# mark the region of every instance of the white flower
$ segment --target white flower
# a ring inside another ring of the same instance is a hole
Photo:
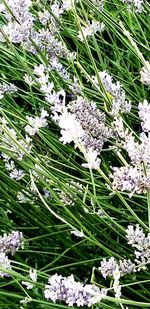
[[[2,99],[3,98],[5,93],[7,94],[8,93],[12,93],[17,91],[17,87],[13,84],[9,83],[11,84],[8,84],[4,82],[0,83],[0,99]]]
[[[44,74],[45,68],[43,64],[38,65],[40,66],[35,66],[34,69],[34,74],[36,74],[38,76],[42,76]]]
[[[62,8],[59,4],[59,2],[58,4],[56,0],[51,6],[52,13],[57,17],[58,17],[63,13],[63,9]]]
[[[129,9],[132,8],[133,5],[135,7],[135,11],[140,12],[144,11],[143,10],[143,1],[145,0],[120,0],[123,2],[128,4],[129,8]]]
[[[145,99],[142,104],[141,101],[138,106],[139,112],[138,111],[139,117],[143,120],[142,124],[142,128],[144,132],[150,132],[150,105],[146,99]]]
[[[116,268],[113,272],[113,276],[115,280],[119,280],[121,275],[120,274],[119,268],[117,265]]]
[[[50,19],[51,16],[49,12],[48,12],[45,8],[43,12],[38,12],[39,19],[42,24],[42,25],[46,25]]]
[[[82,42],[84,39],[84,37],[88,37],[92,36],[98,31],[102,32],[104,30],[105,26],[103,22],[101,23],[97,21],[92,20],[92,23],[86,26],[87,27],[82,27],[82,32],[80,31],[79,30],[78,37]]]
[[[0,91],[0,98],[1,100],[4,96],[3,91]]]
[[[24,299],[20,300],[20,303],[24,305],[32,301],[32,298],[30,297],[25,297]],[[20,306],[20,308],[21,308],[21,307]]]
[[[42,108],[41,115],[39,118],[38,116],[34,117],[26,116],[27,119],[29,123],[30,124],[25,126],[25,130],[28,134],[32,136],[39,132],[39,129],[47,126],[48,125],[46,117],[48,117],[48,112],[43,109]]]
[[[97,304],[101,302],[101,300],[107,296],[107,289],[101,289],[101,293],[98,293],[93,296],[90,301],[90,308],[92,306],[93,308],[93,304]]]
[[[20,169],[18,170],[17,168],[13,168],[15,169],[11,171],[10,174],[9,174],[11,178],[17,180],[21,180],[25,175],[25,173],[21,170]]]
[[[133,166],[135,167],[128,165],[130,166],[123,166],[119,168],[113,168],[114,173],[113,174],[111,177],[113,178],[113,189],[115,189],[123,191],[127,191],[131,193],[130,196],[131,197],[135,192],[139,194],[141,193],[145,193],[147,189],[150,185],[148,176],[146,176],[143,169],[141,167],[143,166],[137,165]]]
[[[79,122],[75,119],[75,115],[68,113],[67,110],[63,110],[65,111],[60,116],[58,121],[61,129],[61,135],[62,135],[60,139],[64,144],[69,143],[72,141],[76,142],[78,140],[84,135],[84,131],[81,126]]]
[[[100,159],[96,157],[99,155],[104,143],[111,135],[111,131],[105,124],[105,115],[96,108],[96,104],[87,100],[80,96],[77,97],[73,102],[69,103],[67,107],[65,105],[65,96],[66,95],[62,94],[61,99],[58,99],[56,94],[56,102],[53,103],[52,110],[52,118],[59,126],[61,130],[61,137],[60,139],[64,144],[74,142],[75,148],[79,147],[79,150],[83,153],[87,163],[82,165],[89,168],[96,169],[100,166]]]
[[[113,288],[115,293],[115,297],[118,298],[122,297],[121,296],[121,287],[119,281],[121,275],[119,270],[119,266],[117,265],[115,270],[113,271],[113,275],[114,279]]]
[[[10,261],[7,256],[6,256],[4,252],[0,252],[0,267],[5,269],[8,270],[6,269],[11,269]],[[4,272],[5,271],[0,271],[0,277],[8,276],[10,275]]]
[[[124,91],[119,81],[115,82],[113,82],[113,79],[111,75],[105,71],[100,71],[98,72],[99,78],[103,84],[107,92],[107,96],[111,99],[111,108],[110,113],[114,116],[119,116],[119,112],[124,113],[129,113],[131,109],[131,102],[126,100],[125,92]],[[97,77],[98,76],[93,76],[93,80],[99,88],[99,81]]]
[[[21,203],[26,203],[30,201],[30,200],[23,192],[23,191],[19,192],[18,191],[17,198],[20,204]]]
[[[29,275],[32,281],[33,280],[35,282],[37,282],[37,270],[35,269],[30,269],[29,274]]]
[[[21,147],[20,147],[16,145],[16,151],[18,152],[17,154],[17,158],[19,161],[23,159],[23,157],[27,154],[25,153],[30,153],[32,148],[32,144],[31,143],[32,139],[27,135],[25,136],[25,140],[22,139],[18,140],[19,143]]]
[[[76,236],[81,238],[85,237],[85,236],[82,230],[80,231],[76,230],[72,230],[70,233]]]
[[[26,74],[25,73],[24,77],[23,77],[25,82],[30,86],[32,86],[34,83],[34,81],[31,76],[30,76]]]
[[[35,269],[30,269],[29,274],[30,279],[33,281],[33,284],[29,282],[22,281],[22,283],[24,286],[25,284],[27,289],[32,289],[34,287],[34,283],[37,282],[37,270]]]
[[[42,109],[41,112],[41,117],[42,119],[49,116],[48,112],[46,110]]]
[[[2,130],[3,135],[2,136],[2,141],[1,145],[11,150],[11,154],[12,152],[16,157],[18,160],[22,160],[26,153],[26,152],[28,153],[31,151],[32,145],[30,144],[31,140],[28,135],[24,137],[26,138],[22,139],[17,139],[17,135],[14,129],[10,128],[4,120],[5,119],[1,119],[1,121],[3,124],[5,129]],[[4,159],[7,164],[7,169],[12,169],[10,165],[11,165],[10,162],[8,162],[10,158],[8,156],[7,159],[5,155],[5,158],[3,153],[2,155]]]
[[[12,160],[9,161],[9,158],[7,162],[6,160],[5,166],[8,171],[11,171],[15,169],[15,162]]]
[[[87,162],[87,163],[82,164],[83,167],[93,169],[98,169],[100,166],[100,160],[101,159],[97,158],[98,154],[98,152],[94,150],[91,147],[85,155],[84,155]]]
[[[31,14],[29,9],[32,4],[32,1],[18,0],[7,0],[7,4],[9,8],[10,6],[10,11],[7,9],[5,5],[1,5],[1,10],[4,16],[7,20],[8,21],[7,25],[2,26],[5,33],[9,38],[10,41],[14,43],[24,43],[28,38],[33,25],[33,21],[34,19],[32,14]],[[0,34],[0,40],[5,42],[5,38],[1,35]],[[9,12],[12,11],[13,15]],[[15,16],[16,20],[15,20],[13,16]]]
[[[74,0],[63,0],[63,5],[62,6],[63,10],[67,10],[68,11],[72,9],[73,9],[73,4]]]
[[[52,82],[53,83],[42,84],[40,88],[40,89],[45,95],[50,94],[51,94],[54,87],[54,83]]]
[[[119,285],[119,281],[114,281],[114,282],[113,286],[115,294],[115,298],[120,298],[121,296],[121,286]]]
[[[122,117],[118,116],[116,117],[114,117],[114,119],[112,123],[113,128],[114,132],[116,132],[119,137],[123,138],[121,139],[125,138],[127,131],[125,131],[125,130]]]
[[[44,74],[40,76],[37,80],[40,85],[41,83],[41,86],[46,86],[47,82],[48,84],[49,75],[47,74],[42,73]]]
[[[141,79],[140,79],[142,83],[146,85],[150,85],[150,62],[146,61],[148,68],[149,66],[149,71],[146,67],[142,67],[141,72],[140,70]]]

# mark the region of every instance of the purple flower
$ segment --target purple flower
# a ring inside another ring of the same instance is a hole
[[[68,277],[63,277],[60,275],[56,274],[52,276],[51,276],[48,281],[48,285],[45,286],[45,292],[44,290],[45,298],[53,301],[54,302],[58,301],[63,301],[69,306],[77,305],[78,307],[83,306],[87,306],[89,307],[98,302],[100,302],[101,299],[105,297],[107,293],[105,289],[100,290],[99,288],[93,285],[89,284],[83,285],[83,283],[78,282],[74,280],[74,276],[72,274]]]
[[[0,236],[0,254],[1,252],[6,254],[11,253],[13,255],[15,254],[16,250],[17,250],[23,247],[23,236],[22,232],[15,231],[11,231],[13,232],[7,235],[6,233],[2,236]]]

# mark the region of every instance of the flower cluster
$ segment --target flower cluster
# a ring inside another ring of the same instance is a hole
[[[0,119],[1,123],[0,134],[1,141],[1,145],[3,149],[7,150],[7,154],[6,155],[3,151],[1,154],[2,159],[3,157],[3,161],[7,171],[9,172],[10,177],[14,179],[19,180],[25,176],[24,172],[20,169],[16,168],[16,164],[15,164],[14,160],[11,159],[11,155],[13,154],[13,157],[19,161],[20,161],[25,157],[26,153],[30,153],[32,148],[31,140],[29,136],[26,135],[24,139],[18,137],[16,131],[8,125],[7,121],[3,118]]]
[[[120,272],[120,276],[123,276],[132,272],[135,272],[135,264],[131,262],[131,260],[127,259],[129,260],[123,259],[125,260],[119,260],[119,262],[116,261],[114,257],[112,257],[107,260],[105,259],[102,260],[101,265],[99,268],[100,271],[102,275],[105,279],[108,277],[113,277],[114,275],[114,271],[115,271],[117,267],[119,272]]]
[[[4,96],[4,94],[6,94],[11,93],[9,94],[16,92],[17,91],[17,87],[13,84],[9,83],[11,84],[8,84],[4,82],[2,83],[0,83],[0,98],[1,100]]]
[[[146,236],[143,231],[144,230],[140,228],[138,224],[137,223],[136,227],[129,225],[126,231],[127,234],[126,237],[128,241],[128,245],[129,243],[133,248],[137,249],[134,252],[136,258],[135,261],[138,265],[138,267],[139,269],[144,268],[145,265],[150,263],[150,233]]]
[[[1,146],[3,149],[7,151],[7,155],[5,152],[0,153],[2,158],[7,171],[8,171],[11,178],[17,180],[17,181],[21,179],[25,176],[25,174],[23,170],[17,168],[14,159],[21,161],[26,155],[27,154],[31,152],[32,146],[32,139],[31,137],[38,133],[40,128],[42,128],[48,125],[47,121],[48,113],[43,109],[42,108],[40,117],[36,116],[37,117],[33,117],[27,116],[26,118],[28,122],[28,123],[25,127],[25,132],[27,133],[24,138],[22,137],[18,137],[18,135],[14,129],[10,127],[10,126],[5,118],[1,118],[0,120],[1,124],[0,130]],[[16,91],[16,87],[12,84],[8,85],[3,83],[0,88],[1,88],[1,93],[3,92],[4,93]],[[26,81],[28,76],[27,77],[26,75]],[[12,160],[12,156],[13,154],[13,158]]]
[[[13,255],[15,254],[17,249],[23,248],[23,234],[21,232],[15,231],[11,231],[13,232],[7,235],[6,233],[2,236],[0,236],[0,252],[2,252],[6,254],[11,253]]]
[[[116,116],[120,113],[118,112],[125,113],[129,113],[131,108],[131,103],[125,99],[125,93],[119,81],[118,81],[115,83],[112,78],[110,74],[109,74],[105,71],[101,71],[97,74],[99,74],[99,77],[105,89],[109,94],[111,98],[111,114],[114,116]],[[99,82],[97,77],[95,76],[94,75],[93,80],[97,86],[99,86]]]
[[[26,296],[26,297],[21,300],[20,299],[20,304],[24,305],[19,307],[21,308],[19,309],[24,309],[25,307],[23,306],[27,306],[25,305],[29,303],[33,300],[32,299],[30,296]]]
[[[33,22],[34,18],[30,12],[30,8],[32,4],[32,0],[17,0],[11,1],[13,0],[7,0],[7,4],[10,10],[7,9],[4,4],[1,3],[0,8],[0,12],[2,12],[8,22],[7,24],[2,27],[2,29],[4,32],[8,37],[11,42],[16,43],[22,43],[28,39],[32,28],[33,26]],[[5,38],[1,35],[0,34],[0,40],[5,42]]]
[[[48,281],[48,285],[45,286],[45,288],[44,295],[45,293],[45,298],[54,302],[58,300],[60,301],[64,301],[68,306],[72,306],[77,305],[78,307],[82,306],[86,306],[91,307],[92,305],[97,303],[101,301],[101,299],[106,297],[107,292],[106,288],[101,290],[97,287],[93,285],[88,284],[84,285],[80,282],[76,282],[73,275],[71,275],[68,277],[63,277],[60,275],[56,274],[52,276],[51,276]]]
[[[39,118],[38,116],[34,117],[26,116],[26,118],[29,124],[26,125],[25,128],[26,133],[30,135],[30,136],[34,136],[35,134],[39,132],[39,129],[47,126],[48,125],[47,120],[48,114],[46,110],[42,109],[41,112],[41,114]]]
[[[150,263],[150,233],[146,236],[143,231],[144,230],[140,228],[138,224],[137,224],[135,228],[133,225],[129,225],[126,230],[126,237],[128,241],[128,242],[132,247],[136,249],[134,252],[135,256],[134,263],[129,259],[120,260],[117,262],[114,257],[112,257],[107,260],[104,258],[101,262],[99,269],[102,275],[105,279],[108,277],[113,277],[115,281],[114,281],[117,292],[120,290],[116,287],[119,287],[119,281],[118,283],[119,278],[123,276],[146,268],[146,265]],[[117,275],[118,277],[115,276]]]
[[[93,4],[102,11],[104,7],[104,0],[92,0]]]
[[[120,277],[146,268],[146,265],[150,263],[150,233],[146,236],[143,231],[144,230],[140,228],[138,224],[137,224],[135,228],[133,225],[129,225],[126,230],[126,237],[128,241],[128,242],[132,247],[136,249],[134,252],[135,256],[134,263],[129,259],[120,260],[117,262],[114,257],[112,257],[107,260],[104,258],[101,262],[101,266],[100,264],[99,270],[104,278],[111,277],[114,279],[113,288],[115,293],[115,297],[120,297],[121,295],[121,287],[119,281]]]
[[[50,67],[46,68],[43,64],[38,65],[40,66],[35,66],[34,69],[34,73],[36,76],[36,81],[40,87],[40,91],[45,95],[45,99],[49,104],[53,106],[54,104],[58,106],[58,105],[62,105],[61,102],[60,97],[61,95],[64,96],[64,90],[56,92],[54,89],[54,83],[49,81],[49,77]],[[62,74],[64,79],[69,78],[68,75],[68,74],[64,68],[60,66],[59,67],[60,71],[59,72],[61,76]],[[77,88],[77,83],[75,80],[74,85],[75,88],[75,84]],[[55,64],[57,65],[57,61]],[[32,82],[31,78],[30,81],[31,82]],[[29,81],[29,78],[28,79]]]
[[[38,30],[32,29],[31,35],[31,39],[24,42],[24,47],[33,54],[37,54],[39,50],[44,51],[48,60],[49,60],[49,65],[48,70],[50,71],[54,70],[64,79],[66,80],[70,77],[67,71],[60,61],[60,59],[64,58],[70,61],[74,60],[75,56],[75,53],[71,53],[68,49],[66,45],[60,37],[59,27],[60,28],[59,24],[55,18],[50,14],[50,12],[45,9],[43,11],[43,6],[41,6],[41,11],[38,12],[39,20],[43,26]],[[53,1],[50,8],[53,14],[58,18],[60,18],[64,11],[72,10],[72,0],[68,0],[66,1],[62,1],[62,4],[58,3],[58,1]]]
[[[27,154],[31,153],[32,147],[32,138],[35,134],[39,132],[39,129],[48,126],[47,120],[48,114],[46,110],[42,109],[40,117],[36,116],[34,117],[26,116],[28,123],[25,127],[25,131],[26,133],[25,137],[21,137],[21,134],[18,135],[14,129],[10,127],[10,125],[4,117],[0,119],[1,126],[0,129],[1,146],[4,150],[1,153],[1,157],[3,160],[6,170],[8,171],[11,178],[17,181],[21,180],[25,176],[25,172],[21,169],[16,166],[16,160],[21,161],[24,159]],[[16,87],[12,84],[8,85],[4,83],[0,87],[2,92],[4,93],[16,91]],[[18,198],[19,202],[23,203],[28,201],[32,202],[31,196],[27,196],[22,192],[18,192]],[[47,76],[42,76],[40,82],[41,82],[41,87],[45,90],[50,87],[48,83],[46,87]],[[28,75],[25,75],[25,81],[31,85],[33,81]],[[43,84],[42,82],[43,79]]]
[[[12,160],[11,159],[11,158],[3,153],[1,155],[3,159],[3,161],[5,165],[6,170],[8,171],[11,178],[16,180],[17,181],[22,179],[25,175],[24,171],[20,169],[16,168],[15,162]]]
[[[33,197],[30,193],[24,190],[20,191],[17,193],[17,199],[19,203],[29,203],[27,202],[33,203],[34,198]]]
[[[127,165],[120,168],[113,168],[113,175],[110,176],[113,178],[113,188],[118,190],[130,192],[130,197],[134,193],[145,193],[150,190],[150,135],[149,137],[150,127],[149,117],[150,115],[150,106],[146,99],[144,102],[139,104],[138,108],[139,110],[139,115],[142,121],[141,126],[143,131],[139,136],[139,140],[136,140],[132,132],[125,128],[121,117],[119,117],[113,121],[114,131],[115,133],[116,143],[127,151],[129,157],[131,161],[131,163]]]
[[[135,167],[128,165],[130,166],[124,166],[119,168],[115,167],[113,169],[113,175],[111,176],[113,179],[113,189],[117,189],[118,190],[131,192],[130,197],[136,192],[137,194],[146,193],[150,188],[150,174],[146,175],[142,167],[142,165],[137,166],[133,166]]]
[[[0,252],[0,267],[6,270],[8,269],[12,269],[11,268],[10,262],[11,263],[7,256],[4,254],[6,253]],[[9,274],[4,272],[5,271],[1,271],[0,269],[0,277],[9,277]]]
[[[73,9],[74,0],[62,0],[62,3],[60,3],[56,0],[55,0],[51,6],[51,9],[54,15],[58,17],[63,14],[63,13],[65,10],[68,11]]]
[[[2,236],[0,236],[0,267],[4,268],[5,269],[11,269],[10,261],[9,260],[7,254],[9,254],[14,255],[18,249],[23,248],[23,235],[21,232],[15,231],[11,231],[13,232],[7,235],[6,233]],[[8,274],[2,271],[0,271],[0,277],[8,276]]]
[[[46,25],[50,22],[51,16],[51,15],[47,9],[46,11],[45,7],[43,10],[38,12],[38,17],[41,24],[45,26]]]
[[[147,67],[143,66],[145,67],[142,67],[141,72],[140,70],[141,79],[140,79],[142,83],[146,85],[150,85],[150,62],[146,61]]]
[[[124,3],[127,3],[130,10],[132,7],[135,9],[135,11],[140,12],[144,11],[143,10],[143,8],[144,0],[120,0]]]
[[[71,181],[69,185],[69,183],[67,184],[68,190],[67,189],[68,193],[66,193],[62,191],[59,193],[59,197],[62,202],[66,205],[70,205],[73,206],[76,200],[77,196],[77,194],[83,193],[82,192],[83,188],[82,184],[81,184],[77,182]],[[71,192],[69,192],[70,189]]]
[[[80,31],[79,30],[78,37],[81,41],[84,41],[84,38],[90,37],[94,35],[95,34],[97,33],[95,32],[102,32],[104,30],[105,26],[103,22],[101,23],[97,21],[92,20],[92,23],[86,26],[87,27],[82,27],[82,31]]]
[[[97,157],[102,149],[105,141],[111,136],[111,132],[105,124],[105,115],[96,108],[96,104],[87,100],[80,96],[77,96],[76,100],[72,101],[68,106],[63,105],[65,104],[64,100],[58,104],[55,104],[52,108],[52,119],[58,124],[61,129],[61,136],[60,140],[65,144],[73,141],[76,147],[80,149],[84,155],[87,163],[82,166],[94,169],[99,168],[100,161]]]
[[[100,111],[96,108],[96,104],[93,102],[89,102],[81,97],[77,97],[77,100],[73,101],[68,107],[69,107],[70,112],[74,114],[77,120],[81,125],[84,131],[84,134],[82,142],[86,149],[90,149],[95,150],[99,153],[101,151],[104,143],[110,135],[110,132],[108,128],[105,124],[105,114]]]
[[[37,51],[36,46],[41,50],[45,50],[46,48],[47,53],[50,58],[51,61],[56,58],[58,57],[62,58],[65,57],[66,59],[70,59],[72,58],[74,54],[71,54],[68,50],[65,44],[61,41],[54,35],[53,35],[49,29],[43,29],[43,28],[38,31],[39,32],[33,31],[32,34],[32,39],[34,42],[34,46],[31,41],[26,41],[24,44],[25,48],[29,51],[35,54],[37,54]]]
[[[32,0],[17,0],[13,1],[9,0],[7,2],[8,8],[6,9],[5,5],[1,3],[0,10],[8,21],[2,28],[4,35],[0,34],[0,40],[5,42],[5,34],[11,42],[16,43],[21,43],[23,47],[31,53],[36,54],[40,51],[44,51],[46,54],[46,56],[49,60],[49,66],[51,70],[56,70],[62,77],[67,79],[68,75],[66,70],[63,66],[59,60],[59,58],[66,58],[67,60],[71,60],[75,58],[75,53],[71,53],[67,48],[65,43],[60,39],[60,35],[58,35],[59,27],[57,22],[53,16],[46,10],[43,11],[43,5],[40,10],[42,11],[38,12],[39,20],[41,23],[41,27],[37,30],[34,24],[35,17],[33,15],[30,10],[32,6]],[[58,17],[65,11],[72,9],[72,0],[63,1],[62,5],[58,4],[55,0],[51,6],[52,13]]]
[[[4,119],[2,119],[1,134],[1,146],[9,150],[11,147],[11,152],[13,152],[13,154],[19,161],[22,160],[26,153],[27,152],[31,152],[32,145],[31,143],[31,139],[26,135],[24,139],[18,138],[16,131],[14,129],[10,128],[6,120]],[[5,154],[4,156],[4,160],[9,159]]]
[[[24,281],[22,281],[22,284],[25,285],[27,289],[32,289],[34,287],[34,283],[37,282],[37,273],[36,269],[30,269],[29,272],[29,278],[34,282],[32,283]]]
[[[142,126],[143,131],[149,133],[150,131],[150,105],[147,100],[144,100],[143,103],[139,103],[138,110],[139,108],[139,117],[141,118],[142,122],[141,124]]]
[[[119,267],[117,266],[113,273],[114,280],[113,284],[113,288],[115,293],[115,297],[118,298],[122,297],[121,296],[121,289],[120,282],[119,282],[121,274],[120,275]]]

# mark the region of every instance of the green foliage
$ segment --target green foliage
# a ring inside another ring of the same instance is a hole
[[[129,224],[139,224],[148,232],[147,198],[144,194],[139,195],[135,194],[130,199],[127,193],[114,193],[108,185],[112,166],[120,166],[121,160],[114,151],[108,151],[107,143],[101,154],[101,171],[91,171],[81,166],[84,160],[82,153],[71,144],[63,145],[60,141],[60,130],[49,117],[47,127],[42,129],[33,138],[33,147],[31,153],[26,152],[26,156],[20,161],[15,158],[11,148],[0,145],[1,152],[10,156],[25,173],[25,177],[19,181],[12,179],[6,170],[1,156],[0,163],[0,217],[1,235],[15,230],[22,231],[25,239],[24,249],[20,249],[12,259],[11,277],[0,279],[0,309],[20,308],[20,301],[28,295],[32,298],[32,302],[27,304],[25,308],[69,308],[63,303],[55,304],[44,299],[43,294],[44,288],[50,275],[57,273],[66,276],[74,274],[76,280],[90,282],[92,273],[92,268],[96,266],[94,282],[101,287],[112,288],[112,280],[103,278],[98,269],[101,260],[113,256],[117,259],[132,259],[134,250],[127,242],[125,236],[125,230]],[[77,77],[82,88],[82,95],[95,102],[100,110],[106,112],[106,119],[109,126],[112,120],[108,112],[110,105],[109,94],[103,89],[103,85],[96,86],[91,80],[92,75],[98,76],[98,71],[107,71],[117,80],[121,82],[128,98],[132,103],[132,109],[129,115],[123,116],[123,120],[131,130],[138,134],[140,130],[140,122],[137,110],[138,103],[149,98],[149,87],[143,85],[140,81],[140,70],[143,65],[142,59],[130,40],[124,33],[122,25],[128,30],[142,55],[148,62],[149,54],[149,37],[150,33],[149,4],[145,4],[145,8],[142,13],[130,12],[120,0],[107,1],[102,12],[89,0],[79,0],[73,10],[65,12],[60,20],[60,39],[65,42],[69,50],[77,53],[76,60],[69,63],[63,58],[62,63],[69,73]],[[0,113],[8,122],[10,128],[14,128],[20,138],[24,138],[25,134],[24,128],[27,123],[26,116],[39,116],[41,108],[45,108],[50,114],[50,108],[39,88],[38,83],[30,87],[24,82],[24,75],[27,74],[34,78],[33,70],[35,65],[47,62],[44,51],[33,55],[17,44],[13,44],[9,40],[5,43],[0,43],[0,82],[14,83],[18,87],[18,91],[14,94],[7,94],[0,100]],[[128,274],[120,280],[122,287],[122,299],[114,299],[114,293],[110,291],[109,296],[94,308],[134,308],[150,308],[149,275],[149,266],[147,269],[133,274]],[[105,23],[105,32],[97,33],[88,39],[84,37],[82,43],[77,36],[78,31],[91,19]],[[54,82],[56,90],[64,89],[68,93],[70,82],[61,78],[55,71],[50,71],[49,75],[50,81]],[[21,284],[22,280],[27,281],[30,267],[37,269],[38,279],[33,290],[29,291]],[[67,205],[61,200],[60,192],[73,197],[74,205]],[[31,198],[25,203],[18,203],[17,193],[23,191],[26,196]],[[73,230],[83,231],[85,237],[82,239],[70,233]],[[34,192],[29,191],[33,170],[38,176],[33,179]],[[82,184],[82,190],[70,185],[72,181]],[[46,188],[50,193],[50,197],[46,199],[42,194]],[[50,1],[44,1],[43,6],[50,10]],[[38,9],[36,1],[32,11],[36,16]],[[123,158],[128,161],[126,153],[122,152]],[[100,210],[103,215],[98,215]],[[0,133],[1,139],[4,133]]]

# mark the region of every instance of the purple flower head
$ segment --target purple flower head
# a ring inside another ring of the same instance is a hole
[[[78,307],[83,306],[87,306],[89,307],[101,300],[102,298],[106,296],[106,290],[101,290],[97,287],[93,285],[87,284],[84,287],[83,283],[78,282],[74,280],[74,276],[72,274],[68,277],[63,277],[60,275],[56,274],[52,276],[51,276],[48,281],[48,285],[46,285],[44,293],[45,294],[45,298],[53,301],[54,302],[58,301],[63,301],[69,306],[77,305]]]

